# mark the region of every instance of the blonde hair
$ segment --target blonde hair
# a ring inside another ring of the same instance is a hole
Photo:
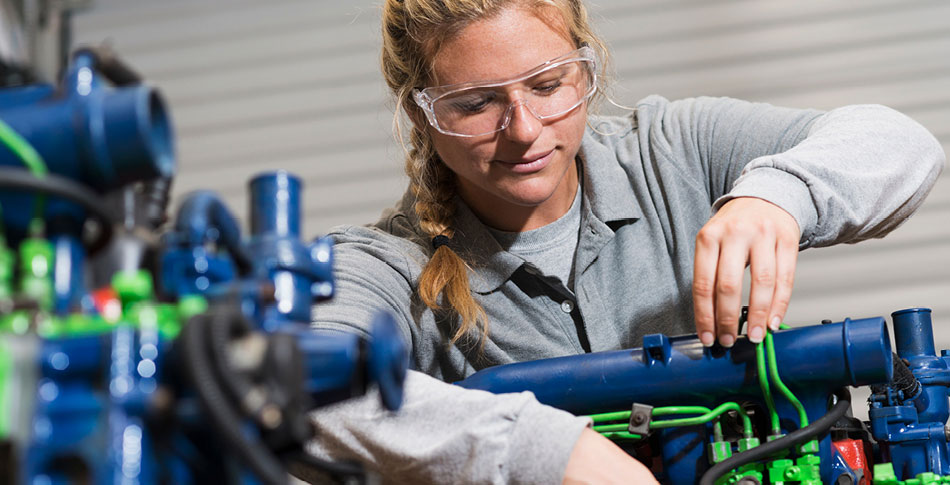
[[[577,47],[588,45],[596,50],[599,58],[598,95],[604,93],[608,55],[606,45],[590,28],[586,9],[579,0],[386,0],[382,11],[382,29],[383,43],[381,61],[384,77],[395,98],[396,111],[394,129],[398,138],[405,143],[399,119],[403,110],[413,121],[406,152],[405,170],[410,180],[409,188],[416,199],[415,208],[422,230],[431,238],[442,235],[452,238],[454,229],[456,177],[438,157],[426,127],[424,114],[412,99],[412,89],[428,87],[433,78],[432,61],[442,45],[472,23],[495,16],[507,8],[518,7],[529,9],[537,15],[558,14],[567,34]],[[468,281],[468,264],[446,244],[436,249],[420,275],[418,286],[419,297],[432,310],[440,309],[439,298],[441,294],[443,304],[459,316],[459,325],[450,342],[454,344],[472,329],[479,328],[481,347],[487,338],[489,327],[488,316],[472,296]]]

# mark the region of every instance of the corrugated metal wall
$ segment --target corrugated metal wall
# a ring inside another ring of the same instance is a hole
[[[176,122],[180,168],[175,194],[202,187],[218,190],[238,212],[244,214],[244,181],[261,170],[286,168],[305,179],[305,234],[314,235],[342,222],[370,222],[400,195],[406,183],[401,171],[402,150],[391,137],[392,113],[378,69],[379,15],[378,1],[250,0],[97,0],[94,8],[74,17],[76,41],[99,43],[109,39],[119,53],[166,93]],[[928,127],[948,149],[950,145],[950,3],[945,1],[861,0],[827,1],[600,0],[589,3],[594,20],[613,48],[618,81],[613,97],[630,105],[650,92],[673,98],[701,95],[725,95],[795,107],[831,108],[850,103],[882,103],[901,110]],[[801,254],[789,323],[816,323],[819,319],[883,315],[912,305],[933,307],[938,328],[950,321],[950,174],[947,170],[919,214],[886,239],[853,246],[807,251]],[[938,348],[950,348],[950,330],[938,330]]]

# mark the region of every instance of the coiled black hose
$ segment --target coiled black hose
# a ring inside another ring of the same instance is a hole
[[[253,383],[238,372],[232,372],[228,357],[228,346],[234,336],[241,336],[250,332],[250,326],[236,307],[236,301],[233,305],[216,305],[212,307],[206,323],[212,361],[218,377],[229,397],[243,406],[248,394],[253,390]],[[244,409],[245,412],[257,413],[258,409]]]
[[[234,409],[218,382],[212,366],[211,358],[208,354],[207,335],[205,327],[208,323],[207,315],[197,315],[188,321],[182,332],[181,341],[184,360],[184,370],[191,380],[201,402],[216,431],[222,434],[221,441],[231,448],[248,468],[265,484],[281,484],[287,482],[287,474],[279,461],[264,447],[247,439],[243,433],[240,414]]]
[[[850,392],[846,389],[841,389],[834,394],[838,397],[838,402],[823,416],[806,427],[796,430],[781,438],[765,443],[733,456],[716,464],[707,470],[699,481],[700,485],[714,485],[716,479],[728,472],[741,466],[765,458],[782,450],[790,448],[815,438],[829,431],[839,418],[845,415],[850,408]]]

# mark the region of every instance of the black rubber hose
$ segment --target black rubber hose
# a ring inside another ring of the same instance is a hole
[[[897,354],[893,354],[893,367],[894,371],[892,385],[896,389],[903,392],[905,402],[915,398],[921,393],[921,387],[919,382],[907,365]]]
[[[239,334],[245,334],[250,332],[249,326],[240,313],[223,305],[214,305],[211,310],[207,327],[208,336],[212,359],[220,382],[224,384],[224,389],[235,402],[239,403],[243,411],[255,413],[260,409],[248,410],[244,408],[244,403],[247,395],[251,392],[253,385],[251,381],[238,373],[231,371],[228,359],[228,347],[236,330]],[[256,415],[251,417],[256,419]]]
[[[16,191],[35,192],[68,200],[79,205],[88,212],[90,216],[96,220],[99,226],[99,233],[96,239],[87,244],[88,253],[93,254],[106,247],[113,235],[114,216],[110,208],[100,202],[100,198],[95,192],[72,180],[64,177],[52,174],[47,174],[42,178],[37,177],[25,169],[0,167],[0,188]]]
[[[237,454],[243,465],[248,467],[264,484],[282,484],[287,482],[287,473],[279,461],[265,448],[248,440],[243,433],[240,416],[230,404],[215,377],[207,350],[205,328],[207,315],[197,315],[188,321],[182,332],[182,350],[185,364],[184,369],[189,376],[215,430],[221,434],[221,440]]]
[[[167,211],[173,179],[171,176],[157,178],[146,183],[144,189],[145,218],[149,228],[153,230],[158,229],[166,220]]]
[[[835,393],[839,400],[826,414],[806,427],[796,430],[781,438],[765,443],[733,456],[716,464],[707,470],[699,481],[700,485],[714,485],[716,479],[734,469],[751,462],[763,459],[778,452],[811,440],[829,431],[839,418],[845,415],[850,408],[850,393],[844,388]]]

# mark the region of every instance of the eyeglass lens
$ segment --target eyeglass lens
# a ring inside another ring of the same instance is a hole
[[[543,119],[563,114],[579,105],[593,88],[590,62],[584,59],[554,66],[524,80],[498,86],[473,88],[447,94],[437,99],[432,106],[438,126],[448,132],[466,135],[487,134],[501,129],[507,112],[512,103],[522,100],[536,116]]]

